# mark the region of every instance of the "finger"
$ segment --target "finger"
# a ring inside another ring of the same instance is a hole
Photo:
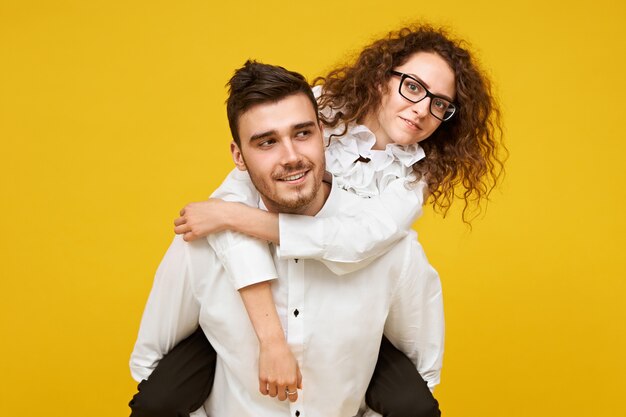
[[[302,375],[299,369],[297,371],[297,387],[298,389],[302,389],[303,385],[302,384]]]
[[[181,225],[186,223],[186,218],[182,217],[178,217],[178,218],[174,220],[174,225],[177,226]]]
[[[174,227],[174,230],[176,234],[183,234],[191,231],[191,227],[189,225],[185,224]]]
[[[277,395],[279,400],[282,401],[286,400],[287,398],[286,387],[287,386],[282,384],[277,386],[278,395]]]
[[[266,381],[262,379],[259,379],[259,390],[262,395],[268,395],[268,385]]]
[[[186,233],[185,232],[184,239],[187,243],[188,242],[194,241],[201,238],[202,236],[193,231],[190,231]]]
[[[271,397],[276,397],[277,395],[277,387],[276,383],[268,383],[268,395]]]
[[[290,402],[294,402],[297,401],[298,397],[298,393],[297,389],[295,385],[293,385],[287,387],[287,391],[286,393],[288,398]]]
[[[184,216],[185,212],[185,208],[182,208],[179,213],[181,217]]]

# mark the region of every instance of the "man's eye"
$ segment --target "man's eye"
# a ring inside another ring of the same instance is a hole
[[[296,133],[296,137],[301,138],[305,138],[309,136],[310,136],[311,132],[310,130],[304,130]]]
[[[260,142],[257,144],[261,147],[268,147],[272,145],[276,142],[274,139],[268,139]]]

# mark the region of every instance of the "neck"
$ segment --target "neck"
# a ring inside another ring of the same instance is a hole
[[[381,128],[375,113],[376,112],[370,111],[359,123],[367,127],[374,135],[376,140],[374,145],[371,149],[380,150],[384,150],[388,142],[383,139],[387,138]]]

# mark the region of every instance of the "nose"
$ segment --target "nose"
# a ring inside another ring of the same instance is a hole
[[[422,118],[429,114],[430,110],[430,104],[431,98],[427,97],[417,103],[413,103],[412,110],[418,117]]]
[[[295,146],[293,141],[289,139],[283,142],[282,163],[284,165],[289,165],[298,162],[300,159],[300,155],[297,150]]]

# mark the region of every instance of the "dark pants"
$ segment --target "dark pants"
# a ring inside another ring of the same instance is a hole
[[[129,404],[132,411],[130,417],[187,417],[204,403],[212,388],[216,361],[216,352],[206,338],[202,330],[198,329],[190,336],[182,341],[163,358],[148,379],[141,382],[138,387],[139,392],[135,395]],[[402,352],[395,348],[387,338],[383,337],[376,367],[366,394],[366,401],[369,407],[386,417],[437,417],[441,415],[437,402],[413,364]]]

